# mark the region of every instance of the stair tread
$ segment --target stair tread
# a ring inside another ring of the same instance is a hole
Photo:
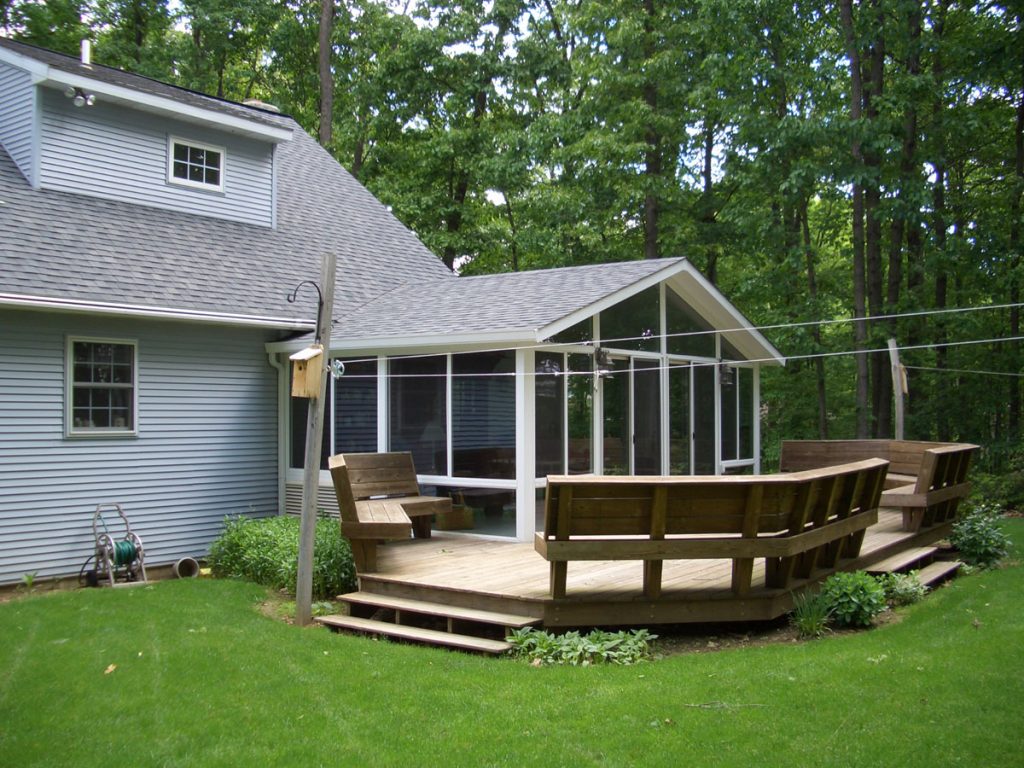
[[[933,546],[917,547],[901,551],[869,566],[865,570],[869,573],[885,573],[898,571],[913,565],[923,559],[934,556],[939,550]]]
[[[318,623],[337,628],[354,630],[463,649],[496,654],[504,653],[511,647],[507,642],[451,633],[411,626],[341,615],[328,615],[314,618]]]
[[[950,561],[936,561],[921,569],[917,575],[922,584],[927,586],[939,581],[957,571],[964,564],[960,561],[956,560]]]
[[[539,623],[542,619],[538,617],[467,608],[439,603],[365,592],[356,592],[338,596],[338,601],[382,608],[387,608],[428,615],[489,624],[512,628],[519,628]]]

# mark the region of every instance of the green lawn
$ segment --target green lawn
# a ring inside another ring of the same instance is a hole
[[[0,605],[0,766],[364,766],[761,765],[822,766],[1024,766],[1024,568],[1016,566],[963,578],[906,611],[904,620],[875,630],[816,641],[674,657],[634,667],[532,668],[520,661],[498,660],[301,629],[266,618],[256,608],[266,592],[250,584],[207,580],[167,582],[144,588],[43,594]],[[1018,552],[1024,551],[1024,520],[1007,522]]]

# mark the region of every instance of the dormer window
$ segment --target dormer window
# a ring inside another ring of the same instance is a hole
[[[218,192],[223,191],[223,184],[225,153],[224,148],[188,140],[170,137],[168,144],[168,182]]]

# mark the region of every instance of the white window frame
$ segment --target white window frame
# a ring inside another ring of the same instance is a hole
[[[138,407],[139,377],[138,340],[95,337],[67,336],[65,344],[65,436],[70,437],[122,437],[138,435],[139,412]],[[74,423],[74,396],[76,383],[74,377],[74,343],[107,344],[132,347],[132,381],[131,385],[132,421],[131,426],[121,427],[76,427]]]
[[[223,192],[226,173],[226,165],[227,153],[224,147],[181,137],[169,135],[167,146],[167,182],[171,184],[214,192]],[[174,151],[177,145],[219,153],[220,159],[220,183],[216,185],[179,178],[174,175]]]

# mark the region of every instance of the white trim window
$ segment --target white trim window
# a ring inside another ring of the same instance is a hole
[[[168,152],[167,179],[169,183],[218,192],[223,192],[226,160],[226,151],[222,147],[170,136],[168,140]]]
[[[134,435],[137,431],[137,342],[123,340],[68,337],[67,341],[66,360],[66,433],[70,436]]]

